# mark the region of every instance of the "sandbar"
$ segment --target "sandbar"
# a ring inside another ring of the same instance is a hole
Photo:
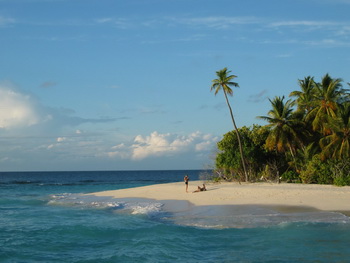
[[[331,211],[342,212],[350,216],[350,186],[339,187],[331,185],[324,185],[277,183],[270,183],[266,182],[260,183],[245,183],[227,182],[217,183],[198,181],[190,181],[188,192],[185,191],[185,186],[184,182],[180,182],[152,185],[140,187],[91,193],[96,196],[103,196],[115,198],[142,198],[158,200],[180,200],[187,201],[196,206],[225,205],[258,205],[301,208],[307,207],[325,211]],[[208,191],[193,193],[197,186],[201,186],[204,182]]]

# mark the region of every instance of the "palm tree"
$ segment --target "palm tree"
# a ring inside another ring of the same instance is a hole
[[[336,112],[339,105],[340,101],[344,96],[346,94],[346,90],[342,89],[341,79],[332,79],[327,73],[322,79],[321,83],[315,83],[315,92],[314,107],[309,113],[306,119],[312,121],[312,127],[314,131],[318,130],[325,135],[329,135],[330,133],[329,129],[327,129],[325,125],[333,118],[336,118]]]
[[[313,77],[309,76],[298,80],[300,91],[292,91],[288,97],[296,97],[295,101],[297,106],[296,114],[300,114],[306,128],[309,134],[314,134],[308,138],[310,143],[318,142],[320,134],[317,132],[313,131],[312,124],[312,120],[309,118],[307,118],[308,115],[315,106],[315,102],[316,98],[315,94],[316,88],[316,84]],[[303,148],[300,152],[304,152]],[[307,144],[309,143],[304,142]]]
[[[301,170],[296,170],[296,172],[300,174],[301,171],[306,169],[308,162],[312,160],[313,156],[321,152],[320,147],[318,141],[316,142],[312,142],[307,145],[307,146],[300,148],[302,149],[297,149],[296,155],[294,161],[296,162],[294,163],[289,163],[290,166],[299,167],[297,168]]]
[[[290,93],[289,97],[296,97],[297,109],[299,111],[303,113],[303,114],[307,114],[311,111],[312,107],[312,103],[314,98],[314,94],[315,88],[314,90],[315,85],[314,78],[310,76],[304,78],[304,80],[298,80],[301,91],[294,91]]]
[[[269,150],[275,150],[278,152],[285,153],[290,152],[295,164],[295,156],[297,149],[303,147],[303,139],[305,131],[303,128],[303,123],[293,111],[293,107],[295,102],[291,100],[284,101],[284,96],[280,97],[276,96],[273,100],[269,100],[272,106],[272,108],[268,113],[269,116],[258,116],[258,118],[265,120],[270,123],[266,126],[270,128],[270,132],[267,138],[266,143],[266,148]]]
[[[245,162],[243,154],[243,150],[241,140],[238,129],[236,125],[230,104],[227,95],[233,96],[233,92],[231,88],[230,89],[231,86],[235,87],[239,87],[238,83],[232,81],[233,79],[237,77],[238,76],[233,75],[229,75],[232,71],[228,71],[226,67],[225,68],[216,72],[217,78],[217,79],[212,80],[212,82],[211,91],[215,89],[215,95],[222,89],[229,109],[234,128],[235,129],[239,145],[240,154],[241,156],[241,160],[245,176],[245,180],[248,181],[248,175],[246,169]]]
[[[320,144],[322,149],[321,158],[324,159],[330,157],[337,159],[350,159],[350,102],[346,102],[346,103],[339,105],[338,115],[336,119],[332,119],[327,125],[332,132],[330,135],[326,136],[320,140]]]

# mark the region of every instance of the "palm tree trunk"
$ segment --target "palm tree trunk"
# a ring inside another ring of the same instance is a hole
[[[292,145],[289,145],[289,149],[294,162],[294,165],[297,172],[298,170],[297,164],[296,160],[295,155],[291,146]]]
[[[243,150],[240,136],[238,130],[237,126],[236,125],[232,111],[232,109],[228,100],[227,94],[225,90],[226,89],[223,89],[226,101],[229,108],[230,113],[231,117],[236,133],[239,145],[240,154],[241,156],[241,160],[245,176],[245,181],[248,182],[248,175],[246,169],[243,153]]]

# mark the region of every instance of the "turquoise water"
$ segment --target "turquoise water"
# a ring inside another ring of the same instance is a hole
[[[85,196],[80,194],[106,190],[127,188],[158,183],[181,181],[185,173],[194,180],[199,178],[201,171],[139,171],[137,172],[74,172],[38,173],[0,173],[0,262],[350,262],[350,225],[349,218],[339,213],[300,212],[289,214],[283,214],[266,207],[208,207],[188,209],[185,204],[136,199],[123,200]],[[172,211],[171,206],[187,208]]]

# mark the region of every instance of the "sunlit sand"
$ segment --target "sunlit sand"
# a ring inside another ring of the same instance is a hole
[[[207,191],[199,192],[194,193],[198,185],[202,187],[203,181],[190,181],[188,192],[185,191],[185,185],[183,182],[162,184],[153,185],[141,187],[92,193],[97,196],[108,196],[116,198],[145,198],[157,200],[185,200],[196,206],[219,205],[264,205],[285,207],[287,206],[302,209],[307,207],[325,211],[342,211],[349,215],[350,207],[350,187],[338,187],[330,185],[285,184],[287,183],[276,184],[268,183],[233,183],[229,182],[219,183],[213,183],[205,182]]]

